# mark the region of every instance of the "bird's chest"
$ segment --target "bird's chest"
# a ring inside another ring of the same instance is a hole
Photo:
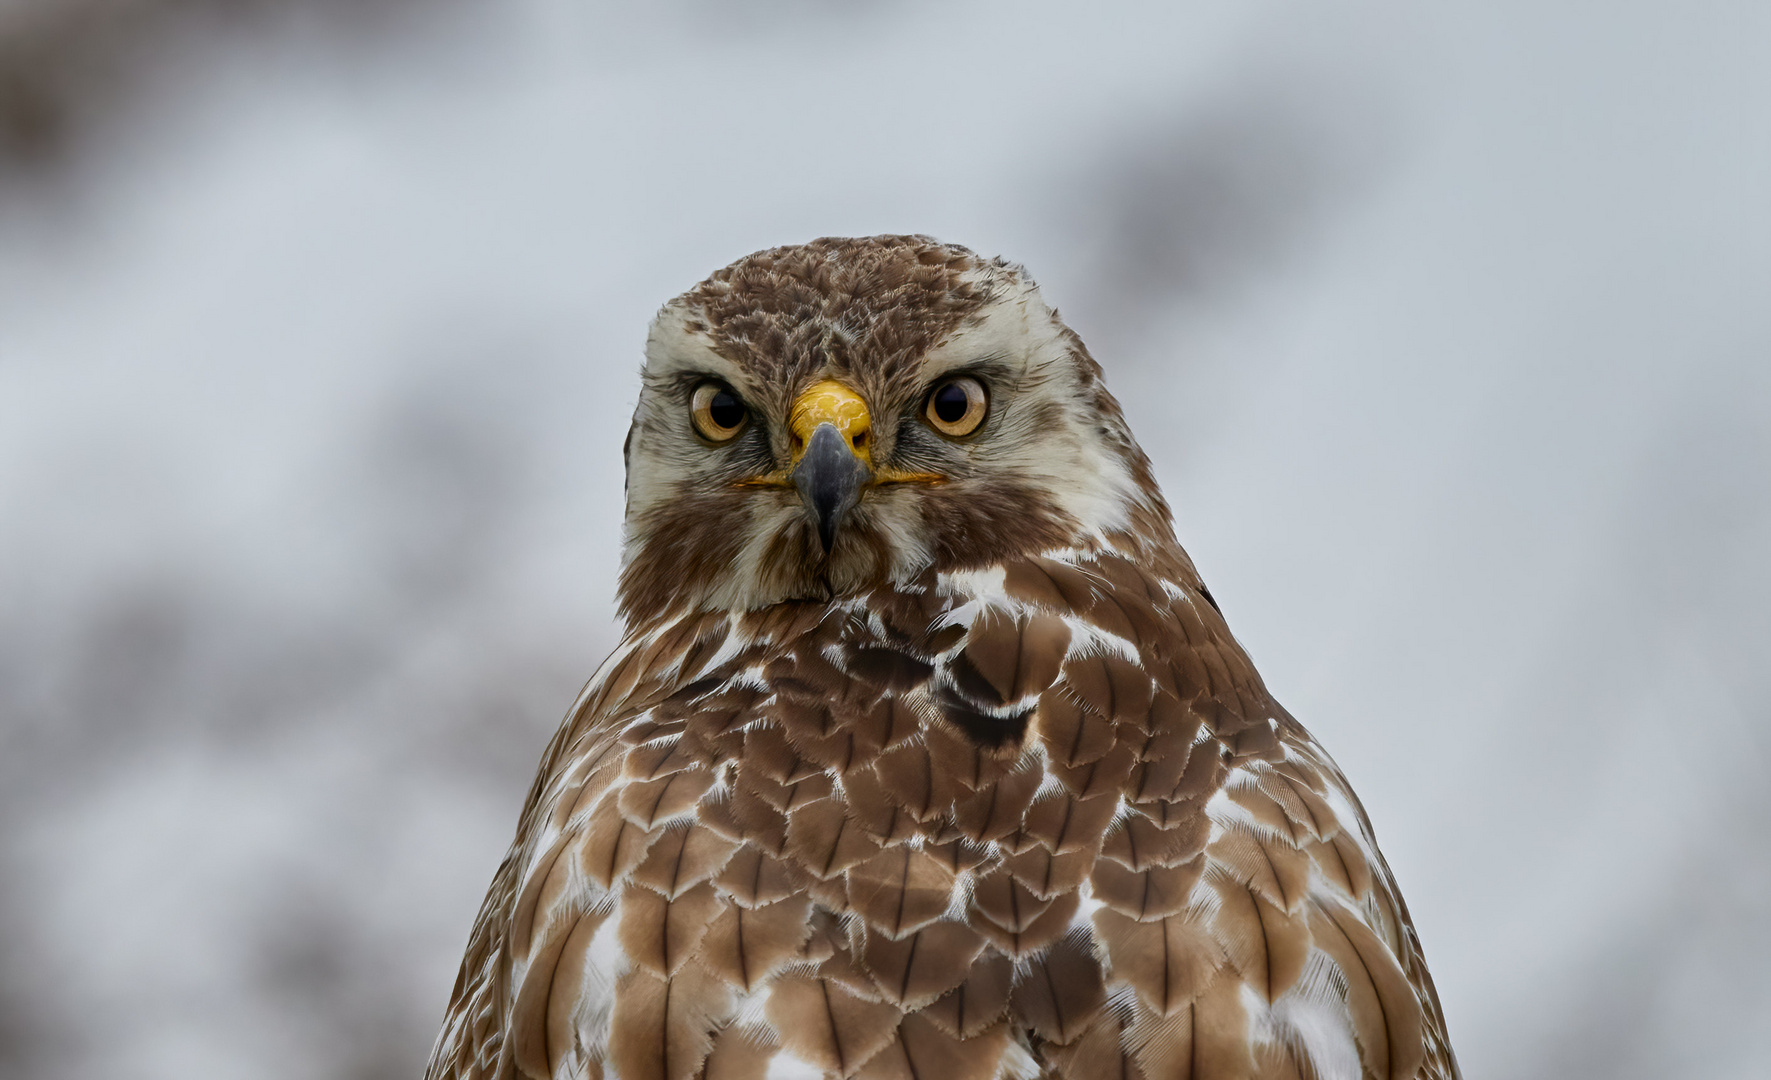
[[[1101,566],[1054,565],[890,594],[821,609],[804,606],[682,624],[634,646],[592,701],[608,720],[586,729],[550,791],[551,841],[531,858],[512,927],[531,964],[549,964],[575,981],[573,1032],[614,1065],[683,1010],[749,1026],[744,1049],[761,1045],[829,1070],[870,1040],[889,1040],[912,1013],[963,1040],[1007,1014],[1020,967],[1036,962],[1077,968],[1081,994],[1101,977],[1083,933],[1102,907],[1158,918],[1193,892],[1212,831],[1207,811],[1236,751],[1221,722],[1239,705],[1233,680],[1214,684],[1174,607],[1185,600],[1140,577],[1138,592],[1104,603]],[[683,1053],[714,1053],[715,1028],[700,1022],[706,1042]]]

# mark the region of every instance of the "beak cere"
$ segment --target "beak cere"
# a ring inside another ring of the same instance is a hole
[[[852,389],[829,379],[807,389],[794,404],[789,422],[798,451],[790,476],[815,523],[824,552],[829,553],[842,520],[857,505],[863,488],[873,479],[868,442],[870,417],[865,403]]]
[[[805,505],[815,521],[823,549],[827,554],[832,546],[836,532],[846,514],[858,503],[862,488],[870,477],[869,467],[851,450],[848,442],[832,423],[823,423],[816,428],[791,475]]]

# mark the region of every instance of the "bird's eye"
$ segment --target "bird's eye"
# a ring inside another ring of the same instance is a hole
[[[981,426],[988,408],[988,396],[982,383],[973,377],[956,377],[937,385],[928,397],[924,415],[930,425],[942,434],[956,438],[970,435]]]
[[[714,442],[725,442],[737,435],[747,419],[748,412],[741,400],[725,385],[715,382],[705,382],[696,387],[692,396],[692,419],[697,431],[705,438]]]

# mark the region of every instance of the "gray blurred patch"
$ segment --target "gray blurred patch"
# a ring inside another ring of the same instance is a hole
[[[1087,158],[1090,164],[1072,174],[1048,213],[1086,258],[1085,289],[1074,312],[1091,342],[1130,333],[1175,303],[1223,303],[1305,253],[1320,229],[1355,206],[1394,164],[1404,140],[1396,108],[1376,104],[1386,98],[1341,76],[1318,75],[1314,81],[1265,71],[1252,74],[1178,110],[1111,132]]]
[[[177,73],[181,59],[191,51],[281,33],[318,33],[336,46],[384,41],[408,29],[407,16],[419,10],[440,8],[463,0],[14,0],[0,10],[0,177],[65,164],[91,130],[110,122],[129,122],[129,108],[145,89]]]

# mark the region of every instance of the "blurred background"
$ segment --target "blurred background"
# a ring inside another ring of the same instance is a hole
[[[830,234],[920,231],[1024,262],[1101,359],[1177,510],[1179,532],[1272,686],[1335,754],[1364,799],[1417,920],[1468,1076],[1760,1078],[1771,1049],[1771,458],[1771,6],[1735,3],[1132,4],[491,0],[0,0],[0,1076],[40,1078],[395,1078],[420,1072],[483,890],[504,851],[541,747],[611,644],[625,434],[647,322],[661,302],[750,250]]]

